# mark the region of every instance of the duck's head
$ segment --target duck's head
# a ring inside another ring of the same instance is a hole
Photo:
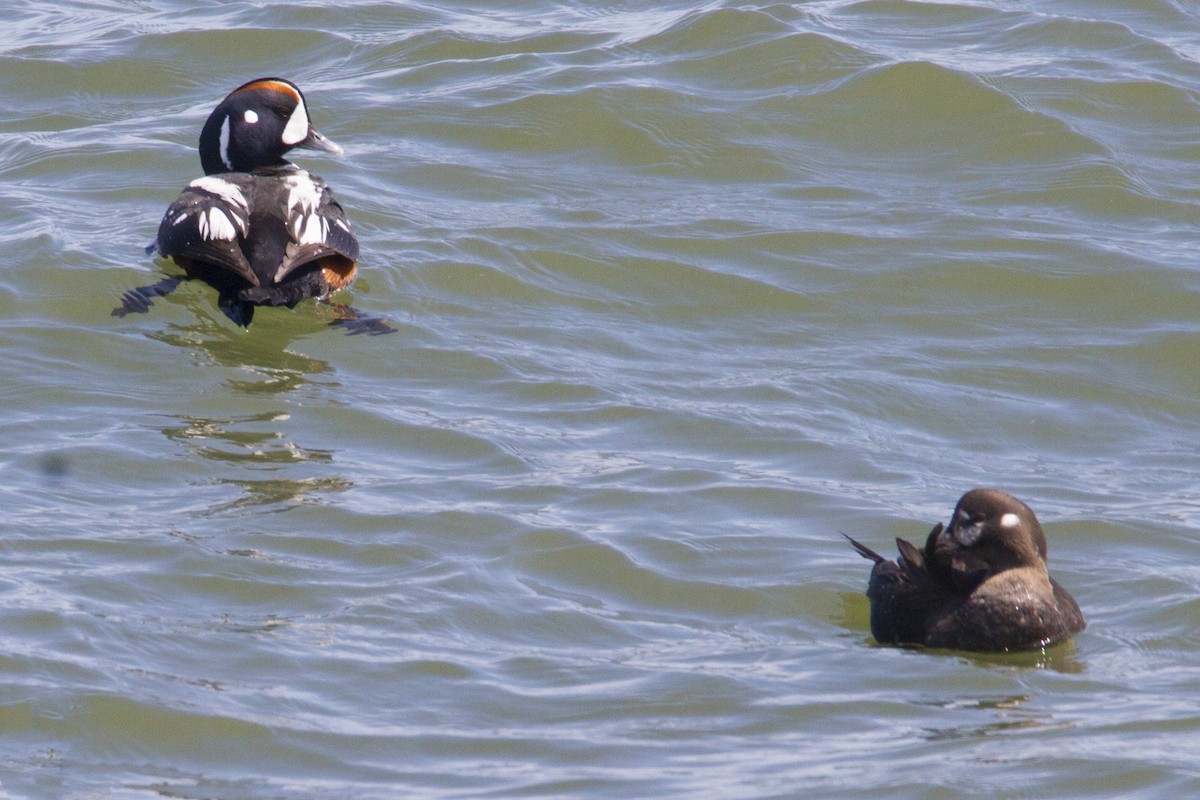
[[[214,110],[206,122],[200,135],[199,148],[203,168],[206,175],[228,172],[248,172],[256,168],[286,164],[283,155],[294,148],[306,148],[341,154],[342,148],[322,135],[312,126],[304,97],[298,86],[285,79],[270,77],[253,80],[232,91]]]

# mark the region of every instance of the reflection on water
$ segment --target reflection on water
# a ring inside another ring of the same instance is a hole
[[[1017,709],[1030,701],[1032,697],[1026,694],[1005,696],[994,698],[972,698],[967,700],[955,699],[931,702],[930,704],[941,708],[960,709]]]
[[[353,487],[353,482],[342,478],[332,477],[319,478],[291,479],[282,478],[258,481],[248,480],[220,480],[217,484],[237,486],[244,491],[244,495],[238,499],[212,507],[208,513],[214,515],[254,506],[280,506],[287,508],[314,501],[318,496],[345,491]]]
[[[332,450],[307,446],[296,440],[296,432],[288,429],[293,417],[289,404],[272,402],[318,382],[322,389],[339,389],[339,383],[329,377],[333,371],[327,362],[288,349],[291,342],[304,333],[307,326],[273,325],[267,314],[256,323],[254,335],[228,325],[228,321],[197,311],[192,326],[171,325],[167,330],[150,333],[150,337],[192,353],[199,353],[212,364],[232,368],[225,381],[235,395],[245,397],[248,405],[261,405],[264,399],[275,409],[237,416],[206,417],[193,414],[176,415],[176,423],[161,428],[164,436],[205,461],[225,465],[216,470],[227,473],[232,466],[266,470],[276,474],[264,479],[240,477],[212,479],[210,484],[234,486],[243,491],[238,498],[211,506],[203,515],[218,514],[249,507],[275,506],[290,507],[310,500],[315,495],[345,490],[352,482],[339,477],[306,475],[297,477],[279,474],[296,465],[331,464],[335,458]],[[309,317],[312,333],[325,330],[317,317]],[[293,318],[302,315],[279,310]]]
[[[1078,646],[1073,638],[1050,647],[1029,651],[1006,653],[980,653],[962,654],[969,662],[981,667],[1004,668],[1025,668],[1046,669],[1065,674],[1082,674],[1087,666],[1078,659]]]
[[[254,376],[247,380],[230,380],[231,385],[247,393],[280,393],[292,391],[310,381],[312,376],[329,372],[331,368],[328,363],[287,349],[288,341],[281,341],[258,331],[252,336],[240,330],[233,331],[213,326],[209,334],[204,333],[205,324],[200,323],[187,329],[173,326],[167,331],[158,331],[147,334],[152,338],[183,349],[199,349],[215,364],[247,370]],[[302,330],[291,329],[288,339],[295,339]]]
[[[1049,723],[1044,718],[1032,718],[1025,719],[1002,719],[982,725],[968,725],[929,729],[925,738],[929,741],[942,741],[962,739],[973,739],[1031,729],[1062,728],[1070,727],[1070,723]]]
[[[942,741],[960,739],[972,739],[1030,729],[1067,728],[1072,726],[1071,722],[1053,720],[1049,714],[1024,707],[1035,700],[1031,695],[1013,695],[994,698],[953,699],[929,703],[934,706],[951,710],[975,710],[987,712],[995,718],[985,723],[972,722],[967,724],[927,729],[927,741]]]
[[[261,414],[246,417],[220,420],[191,417],[180,417],[182,425],[164,427],[163,432],[168,438],[181,443],[204,458],[236,463],[284,464],[302,462],[329,463],[333,458],[332,451],[305,448],[288,439],[286,433],[269,423],[286,422],[290,417],[286,414]],[[235,430],[240,426],[253,426],[263,423],[277,429],[269,430]],[[222,442],[229,447],[221,447]]]
[[[290,350],[290,344],[304,334],[325,332],[324,322],[309,311],[270,310],[286,316],[276,320],[266,313],[256,321],[253,335],[215,314],[205,313],[204,297],[183,293],[180,301],[192,306],[193,320],[191,325],[170,324],[167,329],[148,333],[150,337],[188,352],[199,353],[211,364],[232,368],[233,373],[224,380],[236,396],[244,396],[248,404],[279,398],[319,383],[322,389],[338,390],[341,384],[329,377],[333,371],[328,362]],[[291,409],[285,402],[276,409],[237,416],[206,417],[188,413],[173,417],[179,423],[162,427],[163,435],[203,460],[223,464],[226,473],[231,466],[259,468],[278,474],[294,465],[333,463],[334,451],[302,445],[287,427],[292,420]],[[343,491],[353,483],[337,476],[290,476],[275,474],[265,479],[238,477],[212,479],[210,484],[235,486],[243,491],[238,498],[209,507],[204,516],[250,507],[275,506],[290,507],[310,500],[314,495]]]
[[[667,3],[375,3],[180,4],[165,0],[148,28],[123,3],[11,3],[0,119],[0,381],[1,485],[0,674],[10,699],[0,702],[0,796],[421,797],[699,797],[1196,796],[1196,611],[1196,371],[1196,62],[1184,46],[1197,25],[1172,3],[1040,4],[979,2]],[[292,69],[346,158],[297,157],[336,186],[364,243],[365,278],[341,299],[407,322],[401,336],[354,338],[328,326],[344,311],[315,303],[258,311],[249,331],[230,323],[209,286],[188,282],[141,315],[108,316],[119,295],[171,268],[141,254],[168,200],[197,173],[194,138],[214,99],[248,77]],[[945,514],[945,498],[997,483],[1030,500],[1050,527],[1055,568],[1094,624],[1076,642],[1042,652],[990,655],[874,646],[862,565],[836,531],[901,532]]]
[[[215,419],[190,416],[177,417],[180,423],[162,428],[164,435],[204,460],[260,469],[275,473],[285,471],[294,465],[333,463],[335,454],[332,450],[306,447],[296,443],[282,425],[291,419],[288,413],[266,413],[236,418]],[[334,476],[310,476],[295,478],[276,474],[269,478],[218,478],[211,480],[211,484],[237,487],[244,493],[238,498],[212,506],[203,515],[208,516],[254,506],[273,506],[290,507],[311,501],[314,496],[343,491],[354,485],[349,480]]]

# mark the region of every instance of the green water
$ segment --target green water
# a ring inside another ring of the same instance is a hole
[[[1200,793],[1199,559],[1200,273],[1197,262],[1200,13],[1171,2],[514,3],[35,3],[10,4],[0,29],[0,748],[0,798],[430,798],[1189,797]],[[346,337],[316,304],[260,311],[248,331],[226,320],[210,287],[187,283],[144,315],[110,316],[122,293],[174,271],[143,253],[169,201],[200,172],[194,143],[207,113],[231,88],[260,75],[288,76],[304,88],[316,126],[347,149],[342,159],[302,152],[295,160],[328,180],[355,224],[363,251],[358,282],[337,299],[392,322],[396,335]],[[968,487],[1005,487],[1036,509],[1049,536],[1051,572],[1077,597],[1090,625],[1073,643],[1042,654],[981,658],[877,648],[868,633],[867,568],[837,532],[887,551],[894,536],[920,539]]]

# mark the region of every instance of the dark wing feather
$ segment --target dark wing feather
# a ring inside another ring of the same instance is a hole
[[[297,187],[294,191],[294,200],[288,208],[287,229],[291,240],[284,258],[272,277],[276,284],[285,282],[289,276],[309,265],[332,256],[350,263],[350,270],[359,257],[359,246],[344,211],[321,178],[301,171],[293,180]]]
[[[925,560],[920,550],[904,539],[896,538],[896,543],[901,556],[899,560],[899,565],[910,579],[919,584],[923,584],[929,582],[929,573],[925,565]]]
[[[877,564],[883,563],[887,560],[881,555],[844,533],[842,534],[850,543],[859,554],[865,558],[871,560]]]
[[[930,591],[928,572],[925,568],[923,559],[916,547],[901,539],[896,539],[902,555],[897,562],[886,559],[871,549],[843,534],[863,557],[875,562],[870,577],[866,594],[870,602],[870,618],[872,635],[881,643],[888,644],[921,642],[923,635],[923,627],[938,594]]]
[[[926,540],[925,551],[930,558],[935,561],[937,560],[935,556],[938,550],[939,538],[944,529],[943,523],[936,523],[931,530]]]
[[[240,240],[248,232],[248,209],[237,201],[241,194],[219,193],[208,190],[203,186],[217,186],[217,179],[211,177],[190,183],[169,207],[160,224],[157,239],[157,248],[162,255],[172,257],[186,269],[208,265],[231,273],[228,277],[239,279],[250,285],[258,285],[258,281],[240,246]],[[234,185],[221,181],[226,186]]]

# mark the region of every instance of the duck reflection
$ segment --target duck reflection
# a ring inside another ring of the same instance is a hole
[[[295,338],[319,330],[302,323],[285,328],[262,325],[251,335],[225,327],[211,317],[186,327],[172,325],[168,329],[149,333],[150,338],[181,348],[201,351],[213,364],[245,370],[253,376],[253,380],[230,382],[238,389],[272,394],[289,392],[310,381],[314,376],[332,372],[328,363],[288,349]]]
[[[293,403],[286,396],[298,391],[338,392],[341,386],[328,362],[289,349],[296,338],[322,331],[324,322],[315,316],[293,313],[273,324],[273,315],[265,315],[256,322],[252,336],[228,326],[228,322],[198,309],[188,326],[173,325],[149,335],[158,340],[195,353],[214,365],[229,368],[223,392],[240,399],[236,406],[263,409],[253,413],[218,415],[176,414],[161,430],[166,438],[215,468],[206,470],[219,476],[206,481],[211,486],[237,487],[237,496],[199,510],[202,517],[248,508],[287,508],[317,501],[321,496],[346,490],[352,484],[341,476],[313,475],[315,466],[325,473],[335,457],[334,450],[306,445],[301,439],[303,429],[292,422]]]
[[[335,476],[316,476],[293,477],[282,474],[296,465],[329,464],[334,461],[334,451],[303,446],[296,442],[285,429],[289,414],[265,413],[219,419],[198,417],[193,415],[176,417],[178,424],[163,427],[163,434],[205,460],[246,467],[270,475],[263,477],[232,477],[213,480],[211,484],[236,487],[241,490],[239,497],[206,509],[202,515],[206,516],[249,507],[277,506],[291,507],[315,501],[318,496],[346,490],[352,486],[351,481]]]
[[[1048,715],[1023,707],[1033,699],[1031,695],[1015,695],[1006,697],[975,699],[955,699],[930,703],[932,705],[951,710],[974,710],[986,712],[993,718],[987,722],[972,720],[966,724],[926,729],[926,739],[930,741],[944,741],[964,739],[974,739],[1012,733],[1029,729],[1048,729],[1070,727],[1071,723],[1053,719]]]
[[[244,493],[236,499],[213,507],[207,513],[213,515],[241,509],[266,506],[293,507],[315,502],[326,495],[351,489],[354,485],[351,481],[335,477],[297,479],[278,478],[262,480],[222,480],[217,483],[239,487]]]
[[[288,439],[287,435],[274,424],[286,421],[290,415],[267,413],[242,417],[218,419],[189,416],[176,417],[181,424],[168,426],[162,430],[167,438],[182,444],[205,459],[223,461],[229,463],[283,464],[310,462],[329,463],[334,459],[331,450],[305,448]],[[238,429],[260,426],[274,430]]]

